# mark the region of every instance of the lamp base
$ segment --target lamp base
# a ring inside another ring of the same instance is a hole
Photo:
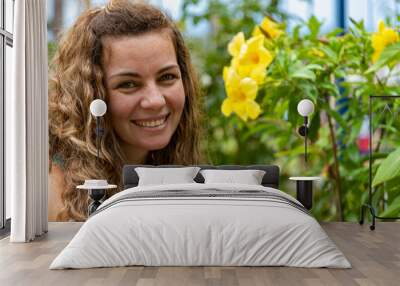
[[[106,189],[90,189],[89,192],[89,196],[91,199],[92,200],[88,207],[88,216],[89,216],[97,210],[97,209],[101,204],[101,200],[105,197],[106,191]]]
[[[376,219],[387,220],[396,220],[400,219],[400,217],[382,217],[377,215],[375,209],[371,204],[367,203],[368,204],[363,204],[361,207],[360,213],[360,217],[359,224],[362,225],[364,224],[365,212],[365,210],[369,210],[371,215],[371,221],[370,230],[375,230]]]

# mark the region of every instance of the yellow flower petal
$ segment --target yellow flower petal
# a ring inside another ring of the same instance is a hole
[[[242,47],[241,51],[238,57],[237,57],[232,60],[232,64],[238,71],[240,66],[252,66],[246,68],[246,75],[249,75],[251,70],[256,66],[261,65],[265,68],[272,62],[273,57],[271,53],[264,47],[264,36],[256,36],[258,37],[253,37],[248,40]]]
[[[399,41],[399,35],[395,30],[388,28],[387,28],[382,32],[382,36],[385,40],[387,45],[395,42]]]
[[[241,79],[242,78],[249,77],[250,73],[252,72],[253,66],[251,65],[243,65],[237,64],[236,63],[235,68],[237,72]]]
[[[223,114],[227,117],[233,112],[233,102],[230,98],[226,98],[223,102],[222,107],[221,105],[221,110]]]
[[[268,30],[266,29],[273,27],[271,28],[276,28],[277,26],[277,24],[273,21],[268,18],[270,17],[264,17],[262,21],[260,26],[265,30]]]
[[[249,76],[256,81],[257,84],[259,85],[263,83],[265,79],[266,75],[266,71],[264,67],[260,65],[261,66],[256,66],[256,67],[252,69]]]
[[[241,65],[237,59],[237,61],[233,61],[233,65],[239,77],[242,78],[249,77],[255,80],[258,85],[262,84],[263,83],[265,79],[266,71],[267,66],[271,63],[272,59],[271,55],[267,61],[264,60],[264,64],[248,65]]]
[[[239,76],[233,67],[232,66],[225,69],[224,67],[224,76],[223,74],[226,89],[229,91],[230,90],[238,90],[239,88],[240,78]]]
[[[252,36],[255,37],[261,35],[262,35],[262,33],[257,25],[253,30],[252,32]]]
[[[223,69],[223,79],[225,83],[227,80],[229,69],[229,67],[225,66]]]
[[[261,112],[260,106],[253,100],[248,100],[246,106],[246,110],[249,117],[254,120],[255,119],[258,117]]]
[[[309,52],[310,55],[321,58],[325,57],[325,54],[320,50],[316,48],[312,48]]]
[[[391,28],[385,27],[384,21],[380,20],[378,26],[378,32],[374,33],[371,38],[372,48],[373,46],[374,52],[372,58],[372,62],[375,62],[374,63],[379,59],[380,55],[385,48],[389,45],[400,41],[400,37],[398,32],[395,30]]]
[[[381,52],[374,52],[372,56],[372,62],[374,63],[379,59]]]
[[[249,39],[246,43],[247,44],[247,48],[246,52],[248,53],[252,53],[256,52],[260,49],[263,48],[264,41],[264,37],[261,35],[259,36],[253,37]]]
[[[271,54],[268,50],[263,47],[259,50],[259,64],[265,67],[269,66],[272,61],[273,58]]]
[[[231,56],[235,57],[238,56],[241,50],[242,45],[245,43],[245,37],[243,32],[239,32],[231,41],[228,45],[228,50]]]
[[[233,106],[233,109],[234,111],[242,120],[247,121],[248,117],[247,112],[247,107],[245,103],[246,102],[235,102]]]
[[[382,35],[374,34],[373,34],[371,38],[371,43],[374,50],[382,50],[384,47],[384,42],[381,36]]]
[[[283,31],[279,29],[279,28],[278,24],[271,20],[267,17],[265,17],[261,23],[260,25],[263,30],[269,35],[271,39],[274,39],[278,37],[283,34]],[[260,32],[262,35],[261,31]]]
[[[383,20],[379,20],[378,25],[378,29],[379,33],[382,33],[385,28],[385,24],[384,24]]]
[[[253,101],[256,97],[258,91],[258,87],[256,81],[251,78],[247,77],[240,81],[240,90],[243,96],[244,96],[243,100],[248,99],[252,99]]]

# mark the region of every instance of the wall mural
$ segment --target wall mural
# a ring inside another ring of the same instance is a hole
[[[128,28],[102,25],[119,19],[108,19],[101,4],[88,1],[79,2],[80,18],[74,17],[65,28],[59,16],[73,9],[56,0],[49,10],[49,42],[50,82],[49,91],[50,155],[53,163],[50,175],[49,212],[51,220],[86,220],[90,200],[86,190],[77,191],[76,187],[92,179],[104,179],[103,184],[118,186],[110,189],[104,199],[121,190],[122,167],[125,163],[164,164],[234,164],[238,165],[271,164],[280,166],[280,189],[295,196],[295,184],[287,179],[292,176],[317,176],[322,179],[315,184],[314,202],[311,212],[317,219],[355,221],[359,220],[360,206],[368,201],[369,177],[369,135],[368,104],[370,96],[400,95],[398,69],[400,50],[399,27],[394,15],[389,14],[386,22],[376,20],[373,24],[348,18],[345,29],[325,26],[321,17],[309,15],[303,20],[282,8],[281,1],[271,1],[270,5],[254,0],[233,3],[228,7],[220,0],[213,1],[206,7],[196,9],[198,1],[184,0],[179,17],[165,23],[166,30],[181,31],[184,41],[167,33],[151,33],[123,38],[111,35],[125,35]],[[373,170],[387,175],[385,159],[397,155],[398,123],[383,116],[382,123],[375,125]],[[373,204],[384,214],[399,215],[400,209],[397,190],[388,186],[399,179],[399,174],[395,173],[380,183],[385,190],[375,192]],[[304,163],[304,139],[297,131],[304,123],[297,111],[297,105],[303,99],[310,99],[316,108],[309,117],[307,138],[308,160]],[[97,119],[90,111],[90,105],[94,99],[102,99],[107,105],[107,112]],[[397,103],[376,104],[390,115],[398,113]],[[159,10],[146,12],[155,17]]]

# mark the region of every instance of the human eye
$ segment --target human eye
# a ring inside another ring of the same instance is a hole
[[[172,81],[178,78],[178,76],[172,73],[169,73],[162,75],[160,79],[162,81]]]
[[[125,81],[123,82],[122,82],[117,85],[117,89],[130,89],[134,88],[138,86],[139,85],[132,81]]]

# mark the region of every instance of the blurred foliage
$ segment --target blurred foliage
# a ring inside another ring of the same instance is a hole
[[[289,176],[320,175],[323,179],[314,188],[314,198],[313,215],[320,220],[336,220],[357,221],[361,204],[367,201],[369,184],[368,155],[359,151],[358,138],[365,117],[368,113],[369,95],[400,95],[398,80],[400,71],[396,66],[400,60],[400,44],[385,45],[384,36],[395,42],[397,37],[391,32],[372,35],[366,31],[363,22],[354,22],[347,32],[337,29],[323,35],[320,32],[321,23],[313,16],[306,23],[294,15],[289,15],[279,9],[280,0],[261,1],[255,0],[209,0],[205,2],[198,0],[184,0],[182,18],[178,24],[183,31],[201,80],[204,95],[206,134],[203,145],[210,163],[217,164],[278,164],[281,168],[281,189],[294,195],[295,183],[287,181]],[[266,69],[265,84],[259,85],[256,100],[261,112],[257,119],[244,121],[237,115],[225,117],[220,109],[227,96],[223,78],[223,68],[230,65],[232,59],[227,49],[228,45],[240,31],[249,39],[254,29],[266,16],[280,24],[283,31],[287,20],[296,20],[299,24],[289,32],[275,39],[266,39],[265,46],[273,55],[274,59]],[[376,116],[371,124],[380,128],[374,133],[373,159],[374,191],[373,204],[382,216],[398,216],[400,212],[400,152],[398,148],[400,121]],[[299,100],[309,98],[315,103],[316,108],[310,119],[309,163],[304,165],[304,139],[296,133],[303,120],[296,110]],[[193,37],[188,24],[199,24],[208,22],[209,30],[206,37]],[[373,112],[380,112],[388,103],[395,115],[399,115],[400,99],[391,103],[374,101]],[[54,55],[57,43],[48,43],[49,63]],[[377,47],[382,49],[372,61]],[[195,9],[199,5],[204,5],[203,9]],[[394,149],[388,157],[388,152]]]
[[[221,111],[222,103],[228,98],[222,74],[225,66],[234,65],[227,46],[239,32],[243,32],[247,39],[251,38],[253,29],[267,16],[281,25],[282,30],[289,16],[279,11],[279,1],[233,1],[209,0],[205,9],[194,9],[199,0],[185,0],[181,27],[185,28],[184,23],[198,23],[205,21],[210,22],[210,31],[206,38],[194,38],[186,28],[185,32],[195,64],[199,69],[205,97],[207,137],[204,142],[211,164],[278,164],[281,168],[282,189],[286,190],[294,184],[285,184],[289,176],[320,175],[324,180],[315,188],[313,213],[319,220],[336,220],[357,221],[361,204],[367,201],[369,187],[368,154],[361,154],[358,144],[358,137],[368,111],[369,95],[400,95],[399,83],[393,83],[393,78],[399,77],[400,45],[395,43],[397,30],[380,25],[379,31],[373,34],[366,31],[363,22],[353,22],[347,32],[337,29],[323,35],[320,32],[321,23],[313,16],[306,22],[300,22],[292,31],[274,39],[265,34],[264,47],[273,54],[273,61],[266,69],[265,83],[258,85],[256,101],[260,108],[260,113],[255,120],[244,120],[236,114],[225,117]],[[373,148],[373,173],[379,168],[378,175],[394,168],[392,177],[377,178],[373,202],[379,212],[392,215],[400,214],[399,184],[400,152],[395,152],[389,157],[380,142],[386,142],[392,149],[396,147],[400,128],[398,120],[382,120],[377,116],[371,124],[380,127],[374,135],[374,142],[378,142]],[[297,111],[297,103],[304,98],[312,99],[316,108],[310,119],[309,163],[305,165],[303,156],[305,140],[296,133],[303,120]],[[387,102],[374,101],[373,112],[382,109]],[[389,104],[393,110],[399,110],[399,100]],[[392,158],[396,158],[397,165],[393,167]]]
[[[48,42],[48,63],[51,64],[51,62],[56,52],[57,48],[57,43],[55,42]]]

